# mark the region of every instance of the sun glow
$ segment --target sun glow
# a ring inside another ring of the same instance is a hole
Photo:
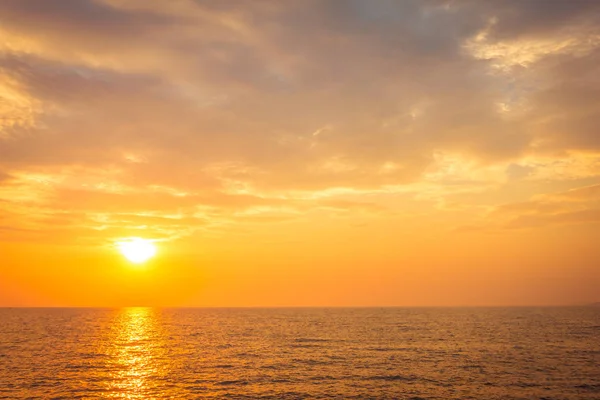
[[[118,242],[117,246],[122,255],[130,261],[134,263],[142,263],[148,260],[153,257],[156,253],[156,248],[154,244],[150,241],[145,239],[137,238],[132,238],[127,240]]]

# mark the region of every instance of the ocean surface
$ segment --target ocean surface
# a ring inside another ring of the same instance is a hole
[[[37,398],[104,398],[149,399],[153,398],[278,399],[504,399],[600,399],[600,307],[575,308],[436,308],[278,309],[0,309],[0,399]]]

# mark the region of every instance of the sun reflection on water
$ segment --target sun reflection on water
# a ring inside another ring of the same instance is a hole
[[[168,364],[165,357],[166,345],[157,320],[157,311],[150,308],[127,308],[119,311],[112,329],[114,334],[110,346],[110,352],[114,361],[110,378],[110,397],[133,399],[149,397],[158,379],[168,373]]]

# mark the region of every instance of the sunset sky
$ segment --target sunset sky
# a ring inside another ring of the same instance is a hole
[[[205,0],[2,0],[0,10],[0,306],[410,306],[586,304],[600,299],[600,1],[572,0],[341,0],[255,1]],[[134,265],[119,252],[118,242],[136,237],[156,244],[156,257]]]

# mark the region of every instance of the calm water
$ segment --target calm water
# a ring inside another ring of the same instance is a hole
[[[0,309],[0,398],[240,398],[300,399],[305,398],[493,399],[600,399],[600,308],[376,309],[154,309],[139,308],[115,310],[93,309]]]

